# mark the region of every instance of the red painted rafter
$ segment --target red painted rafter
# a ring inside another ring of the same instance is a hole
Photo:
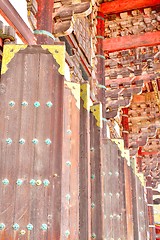
[[[131,10],[144,8],[159,5],[160,3],[160,1],[158,0],[140,0],[136,1],[132,0],[114,0],[116,1],[102,3],[100,9],[100,11],[104,13],[105,14],[118,13],[127,11]]]
[[[17,34],[22,40],[25,44],[32,44],[32,45],[36,44],[36,40],[34,35],[23,20],[15,9],[9,1],[10,0],[0,0],[0,13],[4,19],[8,22],[10,26],[12,26],[15,30]]]
[[[103,45],[103,49],[104,51],[113,52],[121,50],[137,48],[138,47],[152,46],[160,44],[160,31],[155,31],[157,32],[148,32],[143,34],[137,35],[132,35],[120,37],[114,38],[108,38],[104,39]]]

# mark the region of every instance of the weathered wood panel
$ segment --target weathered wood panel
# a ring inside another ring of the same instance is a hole
[[[99,239],[103,239],[103,231],[104,226],[103,225],[104,221],[103,220],[104,216],[103,211],[103,190],[102,185],[103,187],[102,170],[102,153],[101,149],[102,145],[102,130],[100,126],[96,126],[100,122],[96,119],[100,119],[99,111],[97,111],[96,107],[100,108],[100,106],[99,102],[93,106],[92,111],[90,115],[90,134],[91,154],[90,152],[91,160],[91,173],[95,176],[91,183],[91,224],[92,238]]]
[[[77,100],[80,96],[80,88],[79,84],[73,83],[69,83],[65,82],[64,101],[64,155],[62,167],[63,171],[62,172],[62,211],[61,222],[62,220],[61,239],[79,239],[79,166],[79,131],[80,111],[78,107]],[[76,94],[73,95],[73,91],[77,88]]]
[[[1,162],[0,168],[1,178],[0,187],[1,191],[0,214],[0,222],[5,224],[5,229],[0,231],[0,239],[36,239],[43,240],[60,239],[61,223],[61,189],[62,168],[63,124],[63,97],[64,83],[63,79],[64,55],[65,51],[63,45],[59,44],[53,46],[47,47],[50,50],[45,50],[38,46],[29,46],[23,51],[16,51],[17,46],[6,46],[4,52],[2,72],[1,83],[6,90],[0,97],[0,136],[1,146],[0,150]],[[8,61],[14,52],[17,52],[12,60]],[[8,179],[9,183],[2,184],[3,179]],[[59,60],[56,54],[61,54],[61,60]],[[5,67],[5,63],[8,63],[8,71]],[[17,227],[17,230],[12,229]],[[29,224],[33,225],[27,226]]]
[[[79,235],[81,240],[86,240],[91,238],[91,182],[94,181],[95,177],[95,173],[91,173],[90,152],[90,108],[89,104],[90,94],[90,89],[89,84],[85,83],[84,83],[82,84],[81,85],[81,100],[80,105],[81,103],[80,112],[80,159],[79,168],[80,190],[80,207],[79,211],[80,215],[80,235]]]
[[[126,208],[125,195],[125,191],[124,164],[124,160],[121,156],[121,153],[118,148],[117,145],[110,140],[103,139],[102,151],[103,165],[103,173],[102,171],[103,182],[104,204],[103,203],[104,209],[104,239],[126,239],[127,237],[126,218]]]

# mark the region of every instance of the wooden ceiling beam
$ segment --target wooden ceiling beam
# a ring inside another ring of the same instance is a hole
[[[140,0],[136,1],[126,0],[114,0],[116,1],[102,3],[100,7],[100,11],[104,13],[105,14],[110,14],[119,13],[132,10],[137,9],[145,8],[155,6],[160,4],[159,0]]]
[[[9,1],[10,0],[1,0],[0,3],[0,13],[4,19],[8,22],[8,24],[14,28],[17,34],[22,40],[25,44],[29,44],[32,45],[36,44],[36,39],[34,35],[23,20],[15,9]]]
[[[122,50],[131,49],[139,47],[143,47],[150,46],[159,45],[160,43],[160,31],[155,31],[157,32],[148,32],[143,34],[137,35],[130,35],[121,37],[113,38],[105,38],[103,42],[103,50],[109,52],[113,52]]]

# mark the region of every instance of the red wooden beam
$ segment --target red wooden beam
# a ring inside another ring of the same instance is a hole
[[[105,14],[118,13],[127,11],[135,9],[139,9],[148,7],[155,6],[160,4],[160,1],[158,0],[140,0],[136,1],[126,0],[114,0],[116,1],[102,3],[100,9],[100,11],[104,13]]]
[[[132,35],[120,37],[114,38],[106,38],[103,43],[104,44],[103,49],[104,51],[113,52],[121,50],[137,48],[138,47],[152,46],[160,44],[160,31],[155,31],[157,32],[148,32],[143,34],[137,35]]]
[[[25,44],[29,44],[32,45],[36,44],[36,39],[34,35],[23,20],[15,9],[9,1],[10,0],[0,0],[0,13],[4,19],[8,22],[8,24],[14,28],[17,34],[22,40]]]

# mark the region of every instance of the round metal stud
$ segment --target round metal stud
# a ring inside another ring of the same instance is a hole
[[[67,166],[71,166],[71,162],[69,161],[67,161],[66,164]]]
[[[110,177],[112,174],[112,172],[109,172]]]
[[[9,184],[9,180],[5,178],[5,179],[2,180],[2,182],[4,185],[8,185]]]
[[[95,208],[95,203],[91,203],[91,208]]]
[[[36,180],[32,179],[31,178],[30,183],[33,187],[34,186],[36,185]]]
[[[72,132],[69,128],[67,131],[68,136],[69,135],[73,134],[72,133]]]
[[[65,236],[68,238],[70,234],[70,231],[68,230],[65,231]]]
[[[95,179],[95,174],[92,174],[91,177],[91,179]]]
[[[34,105],[36,108],[40,107],[40,104],[37,100],[34,104]]]
[[[33,225],[29,223],[27,226],[27,228],[29,231],[33,230]]]
[[[50,101],[49,100],[46,104],[47,107],[51,108],[53,105],[54,104]]]
[[[50,145],[52,142],[49,138],[45,140],[45,143],[48,145]]]
[[[12,139],[11,138],[7,138],[6,141],[6,143],[10,145],[11,143],[12,145]]]
[[[95,239],[96,238],[96,234],[94,233],[92,233],[92,238]]]
[[[28,102],[24,101],[20,104],[23,106],[28,106]]]
[[[36,183],[37,186],[39,186],[43,183],[42,182],[41,180],[37,180]]]
[[[119,172],[115,172],[115,174],[118,178],[119,175]]]
[[[36,145],[37,143],[38,145],[38,139],[34,138],[32,141],[32,143]]]
[[[4,223],[0,223],[0,230],[4,230],[5,228],[5,224]]]
[[[44,186],[48,186],[50,183],[51,182],[47,179],[43,180],[43,182]]]
[[[18,230],[20,226],[18,226],[20,225],[16,223],[15,224],[14,223],[12,227],[14,230]]]
[[[67,200],[69,201],[71,198],[70,194],[67,194],[66,197]]]
[[[25,235],[26,233],[26,231],[25,230],[21,230],[20,233],[21,235]]]
[[[108,195],[112,197],[113,194],[112,193],[108,193],[110,194]]]
[[[19,186],[21,186],[23,182],[23,180],[19,179],[17,179],[16,184]]]
[[[15,102],[14,101],[10,101],[9,103],[9,107],[10,105],[11,107],[15,106]]]
[[[41,227],[42,230],[46,231],[48,228],[47,224],[42,224]]]
[[[23,145],[25,143],[25,139],[21,138],[19,141],[19,143]]]

